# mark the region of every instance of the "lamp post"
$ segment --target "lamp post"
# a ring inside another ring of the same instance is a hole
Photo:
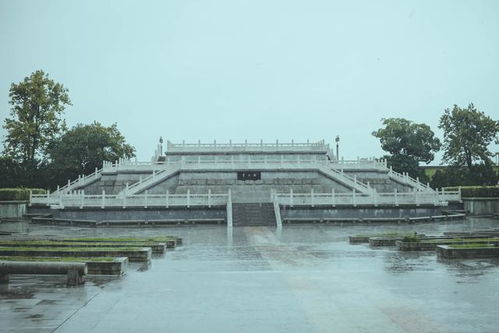
[[[336,156],[339,163],[340,158],[339,155],[339,144],[340,138],[338,134],[335,139],[336,145]]]

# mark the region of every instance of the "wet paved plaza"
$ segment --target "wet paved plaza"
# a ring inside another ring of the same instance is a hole
[[[437,235],[444,231],[475,230],[499,226],[499,221],[490,219],[469,219],[465,221],[436,225],[430,224],[391,226],[338,226],[316,225],[286,226],[281,230],[262,227],[234,228],[230,233],[224,226],[199,226],[167,228],[115,228],[105,229],[29,226],[30,234],[65,234],[75,236],[114,235],[150,235],[169,234],[183,237],[184,245],[154,260],[149,269],[133,264],[124,278],[88,278],[85,287],[65,287],[65,277],[12,276],[10,286],[0,288],[0,332],[175,332],[497,332],[499,325],[499,260],[461,260],[449,262],[438,262],[434,253],[401,253],[392,248],[371,249],[366,245],[349,245],[346,236],[365,232],[408,231]]]

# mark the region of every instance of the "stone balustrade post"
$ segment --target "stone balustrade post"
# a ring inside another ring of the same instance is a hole
[[[106,200],[105,195],[105,191],[103,188],[101,198],[101,208],[103,209],[105,208]]]
[[[123,196],[123,199],[122,208],[126,208],[127,206],[127,194],[126,192]]]

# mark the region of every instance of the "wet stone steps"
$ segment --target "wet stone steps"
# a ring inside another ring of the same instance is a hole
[[[233,222],[235,226],[276,226],[274,208],[272,203],[233,203]]]

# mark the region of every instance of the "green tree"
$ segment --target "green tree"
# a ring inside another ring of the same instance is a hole
[[[6,118],[3,126],[6,130],[7,134],[4,146],[6,155],[28,168],[36,168],[38,162],[45,158],[49,144],[58,137],[65,128],[65,124],[61,117],[65,107],[71,104],[67,89],[63,85],[52,80],[43,71],[37,70],[18,84],[12,83],[9,93],[11,108],[11,118]]]
[[[383,127],[372,133],[373,136],[377,137],[380,141],[382,149],[391,155],[385,157],[389,165],[391,165],[395,171],[402,172],[407,172],[413,177],[417,177],[424,178],[424,173],[419,167],[419,162],[429,163],[434,159],[434,155],[440,148],[441,144],[438,138],[435,138],[434,133],[428,125],[424,124],[418,124],[403,118],[390,118],[386,119],[382,119]]]
[[[8,157],[2,156],[0,159],[0,188],[4,188],[15,187],[22,185],[28,185],[19,182],[23,180],[23,173],[19,163]]]
[[[89,125],[78,124],[61,136],[60,140],[54,142],[49,149],[53,167],[56,169],[58,176],[58,182],[63,182],[68,179],[75,179],[78,175],[91,173],[97,168],[102,168],[102,160],[111,161],[115,161],[121,158],[129,158],[134,156],[135,148],[127,143],[115,124],[109,127],[104,127],[99,122],[95,122]]]
[[[493,155],[487,148],[493,141],[498,139],[499,127],[499,122],[492,119],[481,112],[471,103],[467,108],[461,108],[456,105],[452,109],[446,109],[444,113],[441,117],[439,126],[444,132],[444,161],[457,166],[466,166],[470,172],[475,162],[482,163],[488,166],[492,164],[491,158]]]

